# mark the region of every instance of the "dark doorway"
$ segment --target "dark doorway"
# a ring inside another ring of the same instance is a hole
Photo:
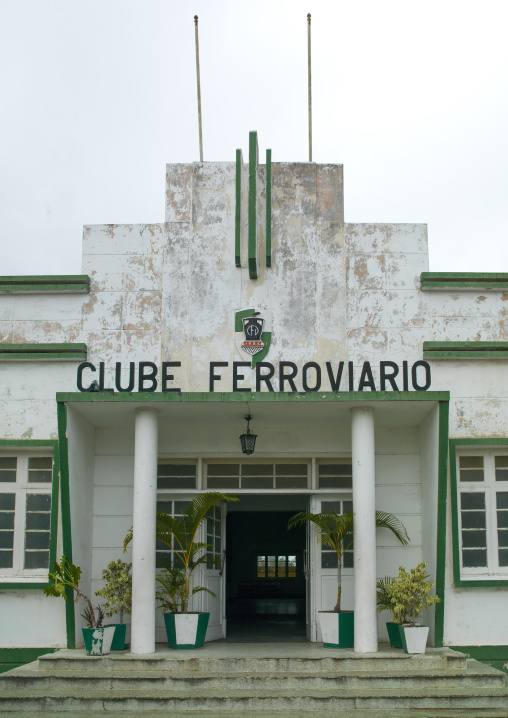
[[[304,570],[305,526],[288,532],[287,526],[289,518],[297,511],[236,511],[228,514],[226,527],[227,567],[226,602],[227,642],[247,642],[306,641],[305,610],[306,589]]]

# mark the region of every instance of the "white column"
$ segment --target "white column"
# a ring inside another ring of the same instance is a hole
[[[355,633],[354,650],[361,653],[376,652],[378,649],[376,591],[376,537],[375,514],[375,454],[374,431],[374,409],[366,406],[359,406],[352,409],[352,458],[354,529],[354,558],[355,580],[354,614]]]
[[[136,410],[135,421],[134,472],[134,501],[133,510],[132,601],[131,652],[138,654],[155,653],[155,536],[157,485],[158,429],[158,411],[148,408],[140,408]]]

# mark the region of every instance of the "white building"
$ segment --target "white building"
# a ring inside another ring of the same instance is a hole
[[[257,163],[257,136],[251,132],[249,162],[204,163],[167,166],[165,224],[85,226],[82,276],[0,277],[0,617],[0,650],[81,645],[79,608],[42,595],[50,564],[63,553],[83,568],[85,594],[100,588],[102,571],[110,560],[122,557],[123,538],[134,520],[140,552],[133,560],[140,577],[132,620],[132,651],[147,652],[165,637],[153,596],[154,561],[147,561],[143,541],[153,542],[155,502],[174,512],[197,491],[219,489],[241,498],[210,523],[217,554],[228,548],[225,571],[204,569],[201,579],[219,595],[216,600],[201,594],[194,607],[212,611],[207,640],[224,637],[228,619],[248,611],[249,599],[292,602],[304,608],[303,626],[310,641],[320,640],[316,611],[334,607],[337,580],[333,558],[302,532],[283,532],[288,516],[300,510],[347,509],[354,502],[356,551],[345,559],[343,607],[355,609],[357,651],[371,650],[386,637],[385,616],[375,614],[375,579],[425,561],[441,601],[428,616],[434,645],[479,646],[492,657],[508,652],[506,605],[508,586],[508,302],[508,274],[429,273],[426,225],[344,224],[342,166],[301,163]],[[398,515],[412,540],[406,548],[373,526],[373,507]],[[242,320],[256,312],[262,323],[261,352],[247,354]],[[249,413],[258,441],[253,455],[242,455],[239,439]]]

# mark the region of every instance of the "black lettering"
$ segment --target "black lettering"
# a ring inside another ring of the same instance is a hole
[[[291,391],[296,392],[297,390],[294,380],[297,374],[298,370],[297,366],[295,363],[288,361],[281,361],[279,365],[279,388],[281,392],[284,392],[284,385],[286,381],[290,384]],[[289,371],[287,372],[285,371],[286,367]]]
[[[274,366],[268,362],[259,362],[255,365],[256,367],[256,392],[261,391],[261,382],[264,382],[270,392],[273,392],[274,390],[270,380],[271,380],[274,374],[275,370]],[[261,374],[261,368],[265,368],[269,370],[267,374]]]
[[[84,369],[89,369],[93,372],[96,372],[96,367],[92,363],[88,362],[83,362],[78,366],[77,373],[77,387],[79,391],[84,392],[88,392],[93,391],[90,384],[89,388],[84,388],[82,382],[82,377]]]
[[[244,380],[245,376],[242,374],[238,374],[238,369],[241,367],[250,367],[252,363],[248,362],[233,362],[233,392],[251,392],[251,388],[246,388],[238,387],[238,382]]]
[[[229,362],[210,362],[209,377],[209,391],[214,393],[214,382],[220,380],[221,376],[215,374],[215,367],[227,367]]]
[[[309,362],[304,365],[302,371],[302,385],[305,392],[312,392],[319,391],[321,384],[321,369],[319,365],[315,362]],[[315,369],[316,374],[314,387],[310,387],[308,383],[308,370]]]
[[[364,362],[359,382],[358,391],[363,391],[365,387],[369,387],[371,391],[376,391],[374,380],[371,367],[369,361]]]
[[[115,384],[117,392],[127,392],[129,393],[133,391],[135,380],[135,366],[134,362],[129,362],[129,383],[127,388],[122,388],[121,383],[121,362],[116,362],[115,371]]]
[[[391,361],[380,361],[380,387],[381,391],[386,391],[386,381],[390,384],[393,391],[399,391],[398,387],[395,381],[395,377],[399,374],[399,368],[395,362]],[[388,373],[388,368],[394,370]]]
[[[408,362],[404,360],[403,365],[403,391],[408,391],[409,387],[408,386]]]
[[[419,360],[413,364],[412,369],[412,385],[415,390],[420,391],[427,391],[431,384],[431,369],[429,363],[423,360]],[[418,367],[423,367],[425,371],[425,382],[423,385],[419,385],[418,382],[417,371]]]
[[[161,381],[161,390],[163,393],[170,392],[181,392],[180,388],[169,388],[167,385],[168,382],[174,380],[174,375],[169,373],[168,374],[168,369],[175,367],[181,367],[181,362],[162,362]]]
[[[156,392],[157,384],[156,378],[157,374],[157,366],[152,362],[140,362],[138,370],[138,392]],[[149,388],[145,388],[146,381],[151,383]],[[152,370],[145,374],[145,368]]]
[[[99,366],[99,391],[104,392],[114,392],[114,389],[110,388],[105,388],[105,363],[100,361]]]
[[[335,376],[332,367],[331,362],[326,362],[326,366],[329,379],[332,391],[338,392],[340,389],[340,385],[344,367],[344,361],[340,361],[337,373]]]
[[[349,360],[348,365],[348,371],[349,387],[349,391],[354,391],[354,383],[353,385],[354,379],[354,371],[353,362]]]

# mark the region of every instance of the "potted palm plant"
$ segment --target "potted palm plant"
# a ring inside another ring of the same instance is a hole
[[[109,618],[118,613],[119,619],[119,623],[111,624],[107,624],[108,627],[112,625],[115,629],[111,650],[125,650],[126,625],[123,620],[124,613],[130,613],[132,605],[132,579],[131,572],[132,564],[123,562],[120,558],[118,560],[109,562],[107,568],[102,570],[102,577],[106,582],[103,588],[96,592],[96,595],[106,599],[105,612]]]
[[[338,562],[337,571],[337,577],[338,589],[336,606],[330,611],[324,611],[318,612],[319,621],[325,647],[341,648],[352,647],[354,643],[354,611],[341,611],[342,573],[342,555],[353,546],[353,534],[354,512],[339,514],[334,512],[315,514],[308,512],[300,512],[289,519],[288,528],[292,528],[310,521],[316,527],[316,538],[321,545],[335,550]],[[376,527],[389,529],[403,545],[407,545],[409,541],[405,527],[399,519],[392,514],[376,511]]]
[[[208,544],[196,540],[199,529],[211,508],[219,502],[238,501],[236,497],[225,495],[219,492],[209,492],[196,495],[189,503],[180,517],[174,517],[163,512],[157,512],[156,539],[173,550],[173,564],[164,566],[165,570],[158,578],[158,582],[161,587],[156,595],[163,610],[169,648],[184,649],[195,649],[203,646],[210,613],[189,611],[189,603],[194,595],[204,591],[215,597],[213,592],[202,586],[191,587],[191,576],[197,567],[206,563],[215,563],[215,559]],[[124,540],[124,551],[133,538],[132,527]]]
[[[409,654],[424,654],[429,630],[429,626],[423,626],[416,621],[424,610],[441,601],[438,597],[429,595],[434,587],[425,569],[428,563],[422,562],[408,572],[403,567],[399,567],[399,575],[387,587],[389,597],[394,620],[398,624],[403,650]]]
[[[88,626],[82,629],[83,636],[87,655],[101,655],[109,653],[114,634],[114,627],[103,627],[104,611],[100,606],[94,608],[89,598],[80,590],[79,583],[82,572],[81,568],[69,562],[63,555],[60,561],[53,564],[53,572],[49,572],[49,585],[44,588],[45,595],[67,599],[67,592],[71,589],[75,604],[82,598],[86,604],[82,617],[87,621]]]
[[[376,586],[376,596],[378,613],[380,613],[384,610],[392,611],[392,605],[388,586],[394,582],[395,578],[386,576],[383,578],[378,580]],[[386,624],[390,645],[393,648],[402,648],[402,644],[400,636],[398,624],[394,620],[386,622]]]

